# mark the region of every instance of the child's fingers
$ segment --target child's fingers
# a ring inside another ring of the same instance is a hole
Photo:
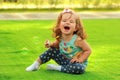
[[[51,42],[48,40],[46,40],[45,43],[47,45]]]
[[[50,41],[48,40],[45,41],[45,46],[46,48],[50,47]]]
[[[77,61],[74,57],[70,62],[73,63]]]
[[[73,63],[75,61],[73,59],[69,62]]]
[[[73,63],[74,61],[72,58],[70,62]]]

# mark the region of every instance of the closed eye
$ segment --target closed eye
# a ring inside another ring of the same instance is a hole
[[[64,22],[66,22],[66,20],[61,20]]]
[[[72,20],[70,20],[70,23],[74,23],[74,21]]]

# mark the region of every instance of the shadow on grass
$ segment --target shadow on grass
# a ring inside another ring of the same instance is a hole
[[[30,53],[34,53],[34,51],[22,50],[15,50],[17,51],[6,52],[9,53],[14,53],[17,54],[15,53],[20,54],[25,54]]]
[[[0,34],[13,34],[15,33],[4,31],[0,31]]]
[[[0,74],[0,80],[11,80],[12,78],[12,77],[6,74],[6,75],[4,74]]]

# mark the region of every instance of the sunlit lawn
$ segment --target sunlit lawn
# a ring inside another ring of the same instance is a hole
[[[44,47],[44,41],[48,39],[52,41],[54,40],[51,36],[52,31],[49,28],[53,26],[55,22],[56,21],[48,20],[25,20],[27,21],[22,20],[14,21],[15,20],[10,20],[6,21],[2,20],[0,22],[0,80],[119,80],[120,78],[120,65],[119,67],[120,59],[120,19],[90,19],[88,20],[83,20],[85,27],[86,30],[88,34],[88,38],[87,40],[91,46],[93,51],[92,54],[89,59],[89,64],[85,73],[81,75],[75,75],[63,73],[56,71],[50,71],[46,70],[46,64],[42,65],[38,71],[31,72],[27,72],[26,73],[25,68],[33,62],[42,52],[46,50]],[[52,59],[49,63],[55,63]]]

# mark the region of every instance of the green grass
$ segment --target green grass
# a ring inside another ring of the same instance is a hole
[[[28,66],[43,52],[47,49],[44,48],[44,42],[47,38],[48,39],[52,41],[54,40],[51,36],[52,31],[48,29],[54,25],[55,21],[47,20],[16,20],[18,21],[10,20],[6,20],[8,21],[2,20],[0,22],[0,80],[58,80],[107,80],[119,80],[120,78],[120,65],[119,67],[120,59],[120,23],[119,25],[120,19],[90,19],[88,20],[83,20],[85,27],[86,30],[89,36],[87,40],[91,46],[93,51],[89,59],[89,64],[85,73],[81,75],[78,75],[68,74],[56,71],[50,71],[46,70],[46,64],[51,63],[55,63],[55,62],[51,60],[51,61],[45,64],[40,67],[40,70],[32,72],[26,72],[25,69]]]

